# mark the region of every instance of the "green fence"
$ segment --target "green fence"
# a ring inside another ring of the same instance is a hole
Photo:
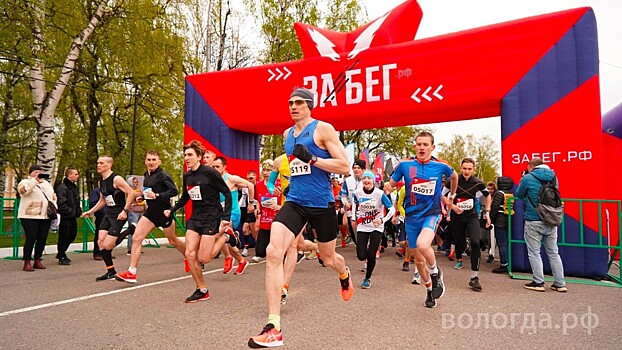
[[[3,216],[0,220],[0,239],[10,238],[11,242],[12,252],[11,256],[4,258],[11,260],[17,260],[21,259],[20,250],[23,244],[21,242],[24,232],[19,219],[18,218],[19,198],[0,198],[0,212]],[[82,238],[82,249],[74,251],[78,253],[90,253],[93,251],[88,249],[88,244],[94,240],[95,225],[92,219],[88,218],[82,218],[78,220],[78,236]],[[174,217],[177,228],[185,230],[185,214],[183,208],[179,212],[179,214]],[[160,246],[153,234],[149,233],[148,237],[154,242],[145,246],[161,247]],[[88,210],[88,200],[82,200],[83,210]]]
[[[567,214],[570,208],[578,210],[579,222],[579,242],[569,242],[567,239],[567,231],[565,219],[558,229],[558,246],[565,247],[572,247],[606,249],[609,255],[607,276],[611,281],[601,281],[585,278],[566,278],[567,282],[573,283],[598,285],[622,287],[622,271],[619,265],[619,255],[622,248],[622,202],[619,200],[605,200],[565,198],[563,201],[565,205]],[[518,239],[512,239],[512,218],[509,214],[508,245],[508,269],[511,278],[531,280],[533,276],[529,275],[514,273],[511,271],[512,261],[512,244],[526,244],[524,240]],[[598,244],[586,244],[584,235],[586,226],[585,221],[586,212],[589,212],[590,217],[597,215],[598,225]],[[510,198],[510,207],[514,206],[514,199]],[[611,268],[613,267],[616,259],[618,260],[616,267],[617,271]],[[611,232],[610,229],[611,225],[618,228]],[[611,215],[607,216],[607,209],[610,209]],[[617,238],[617,244],[610,243]],[[546,281],[552,281],[552,278],[546,277]]]

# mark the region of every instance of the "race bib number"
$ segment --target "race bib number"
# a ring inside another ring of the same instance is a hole
[[[460,209],[464,211],[473,209],[474,205],[474,203],[473,199],[459,198],[455,200],[457,201],[456,206]]]
[[[430,196],[434,195],[435,192],[436,182],[435,180],[428,180],[415,178],[412,183],[411,190],[413,193],[422,195],[426,196]]]
[[[261,203],[262,207],[267,208],[271,208],[277,205],[277,199],[276,197],[268,198],[263,197],[262,199],[261,197]]]
[[[190,199],[195,201],[202,200],[202,198],[200,190],[200,186],[196,186],[189,188],[188,191],[187,191],[190,197]]]
[[[106,205],[111,207],[116,205],[116,202],[114,200],[113,195],[107,195],[109,196],[105,196],[105,199]]]
[[[306,175],[311,174],[311,165],[308,163],[306,163],[297,158],[295,158],[289,162],[289,165],[291,176],[295,176]]]
[[[370,200],[365,202],[360,203],[358,208],[360,212],[364,213],[368,213],[376,211],[376,201],[374,200]]]

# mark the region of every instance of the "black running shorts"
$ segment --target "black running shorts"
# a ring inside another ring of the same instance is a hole
[[[173,217],[174,213],[173,214],[172,212],[170,217],[166,217],[162,212],[150,211],[149,209],[142,215],[151,221],[155,226],[156,227],[167,228],[171,225],[173,221]]]
[[[202,221],[194,219],[189,219],[186,226],[187,230],[192,230],[196,232],[200,235],[204,235],[213,236],[219,232],[220,220],[210,220]]]
[[[101,231],[107,231],[107,234],[113,236],[118,237],[124,225],[127,220],[117,220],[118,213],[106,213],[103,218],[99,229]]]
[[[319,208],[305,207],[289,201],[286,202],[276,215],[274,221],[279,222],[286,226],[296,236],[299,234],[308,221],[316,231],[318,242],[325,243],[335,240],[338,228],[335,207],[333,202],[329,203],[327,208]]]

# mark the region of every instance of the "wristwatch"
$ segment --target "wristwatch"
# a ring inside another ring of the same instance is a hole
[[[318,158],[316,155],[312,155],[309,164],[312,165],[317,162]]]

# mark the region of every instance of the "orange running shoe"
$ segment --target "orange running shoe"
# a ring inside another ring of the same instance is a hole
[[[340,279],[340,289],[341,297],[343,301],[348,301],[352,298],[354,291],[350,270],[347,266],[346,269],[348,273],[348,277],[345,279]]]
[[[224,263],[223,274],[227,274],[228,273],[232,270],[233,266],[233,257],[229,257],[224,259]]]
[[[249,263],[245,258],[242,263],[239,263],[237,268],[235,272],[234,271],[234,275],[240,275],[244,273]]]
[[[125,282],[130,283],[136,283],[137,281],[137,276],[128,270],[124,272],[116,274],[114,277],[117,281]]]
[[[190,273],[191,272],[189,263],[187,259],[184,259],[184,269],[186,273]]]
[[[453,261],[454,261],[455,257],[455,251],[453,250],[451,250],[449,255],[448,256],[448,260]]]
[[[254,336],[249,339],[248,344],[249,348],[269,348],[276,347],[284,345],[283,340],[283,336],[282,331],[277,331],[273,324],[269,323],[264,327],[262,331],[258,336]]]

